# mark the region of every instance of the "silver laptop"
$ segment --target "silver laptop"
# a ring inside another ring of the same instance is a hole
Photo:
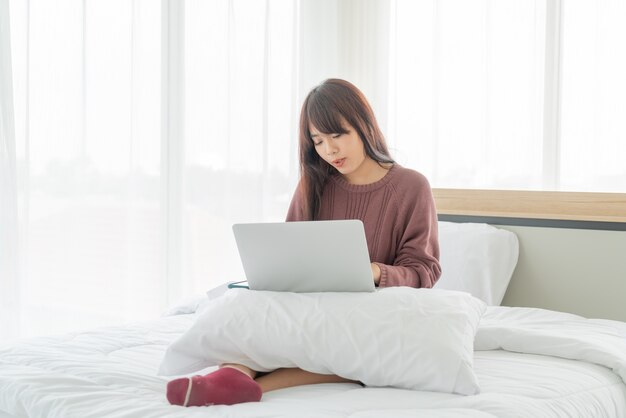
[[[363,223],[359,220],[341,220],[337,221],[325,221],[233,224],[233,231],[249,287],[253,290],[288,291],[293,292],[368,292],[375,291]]]

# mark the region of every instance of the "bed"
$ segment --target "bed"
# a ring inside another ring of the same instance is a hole
[[[159,376],[158,372],[168,347],[190,329],[202,313],[221,299],[215,292],[171,309],[161,318],[128,326],[103,328],[87,332],[29,339],[0,348],[0,418],[17,417],[190,417],[199,416],[222,417],[354,417],[626,417],[626,322],[586,318],[573,314],[543,309],[499,306],[517,259],[517,243],[510,233],[484,225],[452,225],[441,223],[442,264],[449,274],[440,287],[465,291],[490,300],[478,324],[473,342],[473,369],[480,385],[480,393],[473,395],[348,384],[329,384],[294,387],[264,394],[262,402],[236,405],[185,408],[168,404],[164,396],[165,384],[171,377]],[[466,254],[460,264],[458,254]]]

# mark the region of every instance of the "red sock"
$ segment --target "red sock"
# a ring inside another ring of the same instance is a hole
[[[246,402],[259,402],[263,393],[257,382],[241,371],[228,367],[224,367],[204,376],[194,376],[190,378],[181,378],[170,381],[167,385],[167,399],[172,405],[191,406],[224,405],[229,405]]]

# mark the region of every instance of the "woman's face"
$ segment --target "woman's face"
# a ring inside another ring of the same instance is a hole
[[[366,162],[371,159],[366,155],[363,143],[361,139],[354,128],[343,119],[341,125],[347,133],[335,133],[325,134],[320,132],[312,125],[309,126],[310,135],[313,141],[315,149],[319,156],[343,175],[350,183],[350,179],[358,177],[362,171],[366,169]]]

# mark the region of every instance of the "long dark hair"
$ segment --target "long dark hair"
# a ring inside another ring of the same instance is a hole
[[[334,169],[317,154],[308,127],[313,126],[320,132],[325,134],[338,133],[347,133],[340,123],[342,118],[356,130],[363,143],[366,154],[372,159],[380,164],[394,162],[389,152],[383,135],[379,127],[372,109],[363,93],[355,86],[347,81],[339,79],[327,79],[318,86],[312,89],[304,100],[300,116],[299,139],[300,167],[301,172],[300,187],[304,219],[315,220],[319,214],[322,191],[325,184]]]

